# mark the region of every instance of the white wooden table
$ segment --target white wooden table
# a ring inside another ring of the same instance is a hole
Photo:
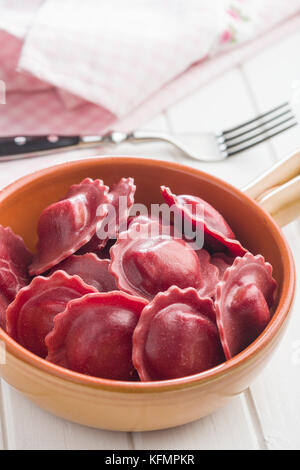
[[[234,398],[228,406],[210,416],[188,425],[165,431],[141,433],[121,433],[90,429],[59,419],[38,408],[2,380],[0,388],[0,449],[180,449],[300,449],[300,300],[299,283],[291,323],[278,351],[257,381],[241,396]],[[224,128],[243,121],[290,98],[296,84],[300,85],[300,32],[274,45],[256,57],[239,65],[158,116],[144,127],[153,130],[166,130],[174,133],[187,132],[196,134],[200,131]],[[133,154],[178,161],[199,168],[217,175],[241,188],[276,162],[300,145],[300,131],[298,127],[264,145],[222,163],[206,164],[189,160],[163,145],[128,146],[116,149],[104,149],[104,153]],[[73,153],[18,162],[2,163],[0,169],[0,187],[29,172],[70,159],[78,159],[93,153]],[[293,251],[299,274],[300,268],[300,220],[288,226],[284,231]]]

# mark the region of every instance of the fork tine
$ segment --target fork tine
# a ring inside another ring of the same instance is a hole
[[[291,113],[293,113],[292,112],[291,108],[269,119],[265,120],[261,123],[249,129],[244,130],[244,131],[229,137],[224,136],[224,142],[229,142],[243,136],[248,134],[255,130],[260,129],[264,126],[278,119]],[[293,114],[290,117],[290,119],[294,117]]]
[[[227,144],[227,149],[230,149],[239,146],[256,138],[266,134],[274,129],[275,129],[290,121],[295,119],[293,115],[292,116],[273,125],[267,128],[262,128],[262,130],[241,140],[239,140],[228,145]],[[225,145],[226,143],[226,138],[225,140]]]
[[[298,125],[298,124],[297,120],[295,122],[271,134],[267,135],[266,136],[247,145],[243,147],[238,148],[238,149],[227,152],[227,157],[229,157],[242,152],[251,148],[272,138]],[[224,151],[224,148],[221,149]]]
[[[224,131],[223,132],[224,135],[234,132],[247,126],[277,111],[284,108],[284,107],[289,106],[289,102],[286,102],[276,107],[269,111],[259,115],[256,117],[237,126],[226,130]]]

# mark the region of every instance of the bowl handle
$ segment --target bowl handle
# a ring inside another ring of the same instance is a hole
[[[300,216],[300,151],[297,151],[273,167],[244,189],[245,193],[254,199],[268,212],[269,212],[279,225],[283,226],[294,220]]]

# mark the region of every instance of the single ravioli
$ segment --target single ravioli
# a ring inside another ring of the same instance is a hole
[[[225,253],[219,252],[220,253],[215,253],[211,256],[210,263],[217,267],[219,271],[219,280],[221,280],[222,279],[227,268],[229,268],[233,263],[235,258],[226,255]]]
[[[76,184],[71,187],[63,200],[52,204],[43,210],[38,223],[38,239],[37,252],[30,267],[30,275],[36,275],[43,273],[74,253],[91,239],[95,233],[97,228],[107,214],[108,189],[101,180],[93,180],[90,178],[86,178],[80,184]]]
[[[113,185],[111,190],[108,194],[108,212],[107,216],[103,222],[98,228],[97,231],[90,241],[79,250],[80,254],[91,252],[93,252],[99,255],[106,246],[109,240],[115,240],[120,230],[125,230],[127,226],[127,222],[130,210],[134,203],[134,196],[136,189],[133,178],[129,177],[130,178],[122,178],[117,184]]]
[[[165,380],[178,378],[202,372],[224,362],[224,356],[215,319],[215,315],[213,301],[208,298],[201,298],[196,290],[192,288],[182,290],[173,285],[168,291],[158,294],[153,300],[143,311],[133,336],[133,362],[142,381]]]
[[[243,256],[247,250],[243,248],[239,241],[235,239],[235,235],[221,214],[213,207],[208,203],[199,197],[188,195],[174,195],[168,187],[161,186],[161,192],[167,204],[173,208],[174,212],[180,215],[184,221],[189,223],[195,230],[203,231],[204,237],[204,246],[213,252],[219,251],[223,251],[232,256]]]
[[[110,261],[109,259],[100,259],[93,253],[87,253],[83,255],[72,255],[50,270],[50,274],[58,270],[64,271],[70,275],[79,275],[85,283],[93,286],[100,292],[105,292],[117,290],[115,279],[109,271]]]
[[[52,329],[54,317],[59,313],[63,311],[70,300],[83,296],[87,294],[98,292],[95,288],[84,283],[79,276],[70,276],[62,271],[57,271],[49,277],[45,277],[39,276],[33,279],[29,286],[22,288],[18,293],[15,300],[10,304],[7,310],[7,331],[9,335],[21,345],[33,353],[43,358],[47,356],[47,349],[45,343],[45,338]]]
[[[20,236],[15,235],[11,228],[7,227],[5,228],[0,225],[0,327],[6,330],[6,310],[8,306],[15,298],[19,290],[30,283],[30,277],[28,271],[28,267],[32,260],[32,255],[26,246],[23,240]]]
[[[213,298],[215,297],[216,287],[219,280],[220,273],[218,267],[212,264],[210,254],[204,249],[196,250],[196,251],[200,264],[202,283],[200,288],[198,288],[198,293],[203,297],[207,296]]]
[[[55,317],[53,331],[46,337],[46,343],[49,351],[47,360],[61,366],[83,374],[114,380],[136,380],[137,376],[132,361],[132,336],[142,311],[148,303],[143,299],[135,297],[119,291],[94,294],[84,296],[80,299],[69,302],[64,312]]]
[[[201,271],[200,261],[195,251],[184,240],[165,235],[161,225],[156,220],[148,223],[132,223],[127,231],[121,233],[115,245],[110,249],[111,259],[110,271],[115,276],[119,289],[135,295],[139,295],[144,297],[149,300],[153,298],[159,291],[165,291],[174,284],[182,288],[189,287],[195,287],[196,289],[202,286]]]
[[[277,284],[272,275],[272,266],[265,262],[264,258],[260,255],[255,256],[248,252],[243,258],[237,257],[232,266],[226,270],[223,278],[219,283],[217,287],[215,304],[216,308],[217,322],[224,351],[227,360],[239,353],[251,344],[262,332],[270,321],[270,308],[272,307],[274,299],[274,294]]]

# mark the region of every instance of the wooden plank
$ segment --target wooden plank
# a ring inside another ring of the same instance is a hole
[[[256,107],[257,111],[264,112],[288,100],[297,101],[296,109],[298,118],[300,121],[300,66],[297,58],[299,54],[300,42],[300,34],[299,32],[287,37],[279,43],[275,44],[262,53],[243,64],[243,68],[250,91],[256,103]],[[272,139],[270,144],[275,156],[280,159],[285,156],[296,148],[300,146],[300,136],[299,127],[295,127],[287,132]]]
[[[16,449],[15,441],[14,436],[14,429],[12,425],[12,419],[11,421],[12,413],[12,408],[9,390],[7,385],[2,379],[0,382],[1,410],[2,424],[3,428],[2,428],[4,448],[8,450],[11,449]]]
[[[196,449],[242,449],[265,448],[263,436],[257,422],[255,407],[249,405],[249,398],[241,396],[234,399],[229,405],[210,416],[191,424],[176,429],[149,433],[138,433],[133,436],[135,448],[140,449],[158,448],[163,449],[173,448]],[[236,68],[171,108],[167,112],[170,131],[177,134],[184,132],[192,132],[191,140],[197,138],[197,133],[231,126],[248,119],[255,112],[248,89],[238,68]],[[249,151],[244,154],[216,164],[198,162],[188,159],[179,153],[175,156],[178,161],[214,174],[240,187],[244,186],[273,164],[273,159],[266,144],[255,151]]]
[[[239,68],[235,68],[215,80],[209,85],[202,88],[196,93],[169,109],[167,114],[171,130],[177,134],[184,133],[193,132],[195,136],[199,133],[205,131],[216,131],[234,126],[248,120],[256,115],[256,111],[253,105],[252,98]],[[198,162],[178,154],[178,158],[181,162],[215,175],[241,188],[247,184],[271,166],[274,161],[270,152],[270,148],[267,143],[221,162],[213,163]]]
[[[133,441],[136,448],[226,448],[286,448],[299,446],[299,382],[295,376],[299,377],[298,348],[300,339],[298,322],[288,333],[295,333],[285,341],[262,377],[245,397],[234,399],[230,405],[211,416],[192,424],[171,430],[133,435]],[[299,42],[288,39],[247,63],[242,69],[244,78],[236,68],[172,108],[167,114],[170,125],[169,130],[176,132],[197,132],[231,126],[286,99],[286,92],[293,80],[299,78],[299,67],[296,59],[299,49]],[[9,448],[104,448],[110,445],[114,448],[131,448],[130,434],[115,438],[117,433],[99,432],[68,423],[41,411],[4,383],[3,390],[6,418],[6,433]],[[300,142],[296,130],[276,139],[276,144],[266,144],[224,163],[212,164],[196,163],[163,146],[125,146],[115,149],[103,149],[101,153],[133,154],[180,161],[215,174],[238,186],[242,187],[272,164],[275,155],[278,159]],[[66,155],[60,155],[47,159],[38,159],[1,165],[0,185],[4,185],[30,171],[65,161]],[[299,225],[285,231],[299,260]],[[165,130],[165,119],[161,117],[143,128]],[[96,154],[100,151],[87,151],[69,155],[67,159],[79,159],[86,155]],[[25,429],[28,422],[32,423],[32,430]],[[294,67],[292,80],[290,69]],[[283,358],[281,350],[285,351]]]
[[[1,378],[0,380],[0,450],[4,450],[6,446],[6,431],[4,411],[4,403],[2,393],[2,389]]]
[[[7,417],[7,421],[8,449],[38,450],[75,449],[93,450],[110,449],[131,449],[129,434],[125,433],[111,432],[89,428],[68,422],[44,411],[28,400],[21,394],[4,383],[5,394],[4,399]]]
[[[236,67],[214,80],[209,84],[201,88],[197,91],[180,102],[170,107],[167,111],[167,115],[173,132],[181,132],[194,133],[210,131],[214,130],[227,129],[239,123],[249,119],[249,113],[253,113],[253,106],[249,98],[249,94],[239,70]]]
[[[140,129],[142,130],[153,131],[151,130],[158,131],[168,131],[169,127],[168,128],[168,123],[165,112],[162,112],[146,123],[143,124]]]
[[[130,433],[110,432],[88,428],[65,421],[42,410],[28,400],[2,380],[0,392],[0,449],[5,446],[9,449],[54,449],[132,449],[132,439]],[[33,159],[1,164],[0,187],[3,187],[18,178],[28,173],[54,164],[99,154],[99,150],[86,151],[80,152],[71,152]],[[150,146],[145,146],[142,154],[160,158],[161,150],[156,146],[152,151]],[[162,130],[166,130],[166,118],[162,115],[157,117],[150,126],[156,126]],[[139,149],[132,150],[124,149],[124,153],[120,147],[112,149],[114,153],[141,154]]]
[[[283,229],[293,253],[298,277],[297,281],[296,296],[290,323],[286,334],[272,360],[266,368],[260,378],[256,381],[251,390],[253,399],[264,436],[266,446],[271,449],[300,449],[300,443],[300,346],[300,318],[297,314],[300,308],[300,285],[299,281],[300,267],[300,250],[299,245],[300,225],[299,220]],[[257,110],[263,111],[288,99],[295,91],[291,86],[296,82],[300,86],[299,82],[300,74],[299,63],[296,59],[300,45],[300,34],[296,33],[276,44],[243,65],[243,70]],[[273,139],[270,144],[274,156],[277,160],[284,157],[300,145],[300,138],[299,127],[287,132],[287,133]]]
[[[226,450],[261,449],[259,442],[251,424],[251,420],[246,419],[247,413],[246,406],[241,398],[235,398],[227,406],[215,413],[202,419],[190,424],[176,428],[159,431],[142,433],[135,433],[134,438],[135,448],[140,449],[186,449],[209,450]]]
[[[266,444],[269,448],[274,450],[293,449],[300,449],[300,426],[299,422],[300,410],[300,318],[298,314],[300,307],[300,249],[299,244],[300,226],[299,222],[288,226],[284,231],[292,249],[296,263],[297,271],[297,278],[296,297],[288,329],[279,347],[271,361],[264,371],[261,377],[257,380],[252,388],[253,397],[265,437]]]

